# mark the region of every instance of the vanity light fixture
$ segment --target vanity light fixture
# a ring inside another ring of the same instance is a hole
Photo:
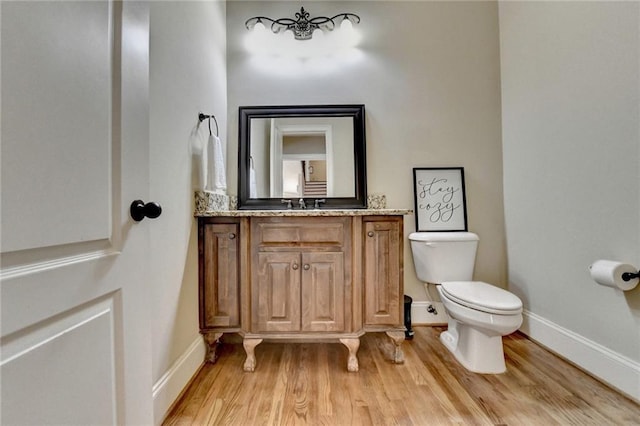
[[[264,28],[264,21],[270,23],[271,30],[274,34],[278,34],[284,31],[291,30],[296,40],[311,40],[314,30],[333,31],[336,27],[336,21],[341,18],[340,26],[351,26],[360,22],[360,17],[352,13],[340,13],[332,17],[318,17],[310,18],[310,14],[302,6],[299,12],[294,13],[296,19],[286,18],[273,19],[263,16],[259,16],[248,19],[245,23],[246,29],[251,30],[260,25]]]

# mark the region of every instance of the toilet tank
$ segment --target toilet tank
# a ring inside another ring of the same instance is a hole
[[[448,281],[472,281],[476,253],[479,239],[475,233],[467,232],[416,232],[409,235],[416,273],[420,281],[437,284]]]

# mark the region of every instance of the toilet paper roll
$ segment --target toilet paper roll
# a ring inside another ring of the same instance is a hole
[[[602,285],[620,289],[621,290],[626,291],[634,289],[637,285],[640,279],[636,278],[625,282],[622,277],[623,273],[636,273],[637,269],[632,265],[609,260],[597,260],[589,267],[591,276],[593,280]]]

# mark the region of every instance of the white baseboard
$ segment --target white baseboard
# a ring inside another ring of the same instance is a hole
[[[202,364],[205,356],[205,343],[200,335],[153,386],[152,390],[154,409],[154,424],[157,426],[161,424],[171,406],[194,375],[198,370]]]
[[[412,325],[446,325],[448,321],[447,315],[441,302],[421,301],[413,301],[411,309]],[[436,312],[429,312],[429,307],[432,306],[435,308]]]
[[[523,314],[524,320],[520,330],[530,338],[554,352],[606,383],[638,402],[640,402],[640,364],[607,348],[531,312],[525,310]]]

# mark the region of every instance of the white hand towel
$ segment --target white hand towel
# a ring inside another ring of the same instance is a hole
[[[257,190],[256,175],[253,165],[253,162],[251,162],[249,174],[249,191],[250,193],[249,198],[258,198],[257,194]]]
[[[226,194],[226,178],[225,163],[220,138],[214,135],[210,135],[207,145],[208,173],[208,189],[215,193],[222,194]]]

